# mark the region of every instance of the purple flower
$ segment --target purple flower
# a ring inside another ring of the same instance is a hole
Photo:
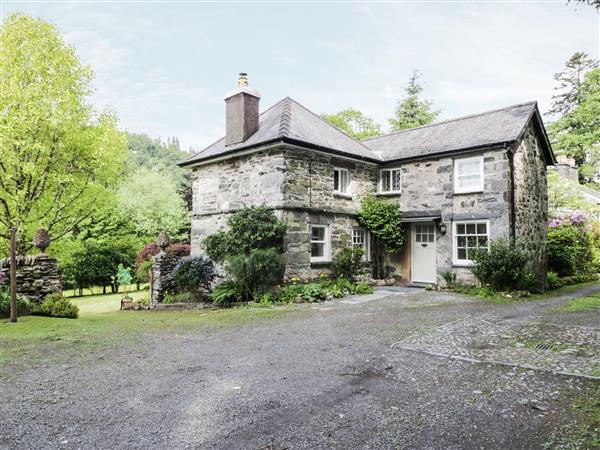
[[[573,225],[581,225],[586,223],[588,219],[588,217],[586,213],[582,211],[574,211],[570,216],[570,220]]]

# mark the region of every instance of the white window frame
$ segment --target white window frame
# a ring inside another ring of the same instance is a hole
[[[312,263],[331,262],[331,243],[329,225],[321,224],[309,224],[309,244],[310,262]],[[323,257],[312,257],[312,243],[322,243],[324,247],[323,248]],[[324,241],[314,241],[312,238],[312,232],[313,228],[324,228]]]
[[[379,178],[379,188],[378,190],[380,194],[400,194],[402,190],[402,181],[403,177],[401,168],[398,167],[394,168],[390,168],[380,169]],[[383,182],[384,176],[390,177],[389,184],[391,189],[392,185],[392,177],[393,172],[398,172],[400,176],[400,188],[396,190],[392,189],[388,190],[383,190]]]
[[[481,234],[471,234],[466,234],[466,226],[469,224],[475,224],[476,227],[478,223],[479,224],[486,224],[486,241],[487,245],[486,248],[489,249],[490,241],[490,223],[489,219],[481,219],[477,220],[466,220],[454,221],[452,230],[453,232],[452,238],[453,254],[453,265],[458,266],[469,266],[473,264],[473,261],[469,259],[458,259],[458,236],[484,236]],[[458,225],[465,225],[465,234],[461,234],[459,235],[457,231]]]
[[[338,194],[344,196],[350,196],[349,192],[350,188],[350,174],[349,170],[345,168],[335,167],[334,167],[333,171],[334,175],[333,180],[334,178],[334,194]],[[341,173],[345,171],[346,177],[346,189],[344,190],[340,190],[341,184]],[[337,190],[335,184],[335,172],[339,172],[338,177],[339,182],[340,180],[340,186],[339,185]]]
[[[484,158],[482,154],[477,156],[464,158],[458,158],[454,160],[454,193],[465,193],[482,192],[484,189]],[[460,187],[459,181],[460,177],[459,171],[459,167],[462,162],[472,161],[477,160],[479,164],[479,168],[480,182],[476,187],[471,187],[467,188],[463,187]]]
[[[370,250],[370,234],[368,230],[363,227],[353,227],[352,230],[351,243],[353,248],[359,245],[363,251],[363,255],[362,260],[368,263],[371,259]],[[355,232],[359,232],[363,233],[363,240],[362,244],[355,244]]]

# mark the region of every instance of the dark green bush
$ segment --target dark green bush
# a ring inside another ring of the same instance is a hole
[[[548,285],[550,289],[557,289],[562,287],[565,285],[564,281],[560,278],[556,272],[549,271],[547,275],[547,277]]]
[[[275,248],[278,253],[282,253],[285,234],[287,227],[286,223],[278,219],[270,208],[263,206],[256,207],[245,207],[234,214],[227,220],[228,230],[220,232],[207,236],[203,244],[206,252],[214,261],[221,262],[229,256],[244,254],[249,255],[252,250],[259,249]]]
[[[332,262],[335,275],[340,278],[344,278],[352,281],[359,272],[362,266],[363,249],[354,247],[344,247],[335,254]]]
[[[152,259],[147,259],[142,261],[136,270],[136,278],[138,282],[144,283],[149,282],[149,273],[152,267],[153,262]]]
[[[548,261],[549,269],[555,272],[561,277],[592,273],[594,269],[594,258],[593,243],[591,234],[587,232],[584,226],[573,225],[569,224],[563,224],[553,227],[549,227],[548,232]]]
[[[74,305],[60,293],[53,293],[47,295],[37,311],[36,314],[54,317],[76,319],[78,316],[78,307]]]
[[[233,303],[241,302],[243,298],[243,288],[239,284],[232,281],[226,280],[220,284],[215,287],[211,293],[210,296],[216,306],[227,306]]]
[[[361,282],[357,283],[354,288],[354,294],[361,295],[369,294],[373,293],[373,287],[367,283]]]
[[[196,257],[189,256],[181,259],[176,265],[173,272],[173,277],[175,286],[179,292],[183,292],[188,291],[198,293],[204,291],[210,291],[213,282],[217,275],[214,265],[211,259],[202,256]]]
[[[282,259],[275,248],[268,249],[255,249],[251,251],[249,255],[240,255],[226,258],[226,269],[229,281],[239,286],[242,292],[242,299],[249,302],[262,293],[266,292],[271,288],[281,282],[283,275],[284,267]]]
[[[506,239],[497,239],[490,242],[490,246],[489,251],[482,249],[473,252],[471,257],[473,264],[470,269],[477,279],[484,285],[488,285],[493,289],[498,291],[507,290],[519,290],[527,279],[527,263],[529,258],[528,254],[510,241]]]

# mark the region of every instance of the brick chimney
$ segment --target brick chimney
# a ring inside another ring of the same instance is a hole
[[[226,145],[231,145],[241,143],[245,141],[258,130],[259,116],[259,108],[260,94],[255,90],[249,87],[248,82],[248,78],[246,73],[240,73],[237,88],[226,94],[224,98],[226,103]]]

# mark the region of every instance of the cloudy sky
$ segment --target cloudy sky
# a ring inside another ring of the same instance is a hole
[[[51,21],[76,48],[83,61],[94,68],[96,93],[91,101],[99,108],[109,107],[116,112],[124,129],[157,137],[178,136],[184,146],[199,149],[224,135],[224,94],[235,85],[238,71],[249,72],[250,84],[262,93],[262,110],[288,94],[317,113],[334,112],[352,105],[385,125],[414,67],[421,71],[426,97],[432,100],[444,119],[536,99],[544,112],[548,107],[554,84],[552,76],[576,50],[599,57],[600,17],[591,7],[567,5],[563,2],[450,2],[358,3],[246,2],[242,3],[170,2],[31,2],[2,0],[2,18],[18,10]]]

